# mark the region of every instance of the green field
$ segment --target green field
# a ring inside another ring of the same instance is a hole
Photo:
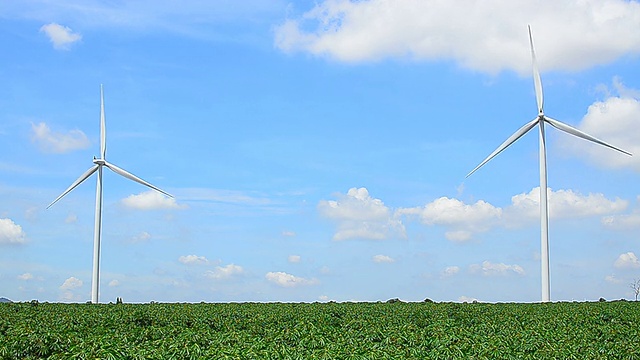
[[[173,359],[201,358],[206,359],[510,359],[640,359],[640,302],[611,302],[526,304],[442,303],[238,303],[210,304],[102,304],[12,303],[0,304],[0,359]]]

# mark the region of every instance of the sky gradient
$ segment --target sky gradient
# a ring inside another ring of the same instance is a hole
[[[545,96],[545,114],[635,154],[632,158],[547,127],[547,159],[550,194],[550,234],[551,300],[633,299],[630,282],[640,277],[640,130],[640,1],[608,0],[504,3],[498,0],[453,2],[415,0],[227,1],[167,1],[29,0],[0,2],[0,80],[0,296],[16,300],[84,302],[90,299],[95,195],[95,175],[49,209],[45,208],[90,166],[100,147],[100,83],[104,86],[108,160],[176,196],[171,199],[105,170],[100,302],[123,298],[125,302],[322,301],[373,301],[397,298],[409,301],[540,301],[540,251],[538,142],[533,130],[468,178],[464,177],[517,129],[537,116],[527,26],[531,25]]]

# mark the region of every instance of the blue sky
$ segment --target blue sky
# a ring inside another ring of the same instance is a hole
[[[176,196],[170,199],[106,170],[105,179],[100,297],[104,303],[121,297],[126,301],[373,301],[386,299],[453,301],[536,301],[540,300],[538,137],[534,130],[468,178],[464,176],[523,124],[537,116],[527,29],[531,25],[545,93],[545,114],[638,155],[630,157],[547,128],[550,222],[551,300],[585,300],[634,298],[628,283],[640,276],[640,193],[637,186],[640,169],[640,2],[619,0],[504,3],[498,0],[457,2],[370,0],[279,1],[169,1],[27,0],[18,2],[0,1],[0,80],[0,295],[15,300],[82,302],[90,299],[96,177],[92,177],[49,209],[45,207],[85,171],[99,152],[100,83],[104,85],[108,160]]]

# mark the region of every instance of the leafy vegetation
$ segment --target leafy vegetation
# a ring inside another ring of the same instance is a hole
[[[387,303],[313,303],[137,304],[114,304],[94,305],[86,304],[12,303],[0,304],[0,359],[98,359],[329,359],[530,359],[551,358],[574,359],[623,359],[640,358],[640,304],[633,302],[518,304],[403,303],[398,301]]]

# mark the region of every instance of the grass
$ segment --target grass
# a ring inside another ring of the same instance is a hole
[[[391,302],[385,303],[296,303],[106,304],[13,303],[0,305],[0,359],[76,358],[81,359],[406,359],[640,359],[640,303],[617,301],[589,303],[504,304],[416,303]]]

